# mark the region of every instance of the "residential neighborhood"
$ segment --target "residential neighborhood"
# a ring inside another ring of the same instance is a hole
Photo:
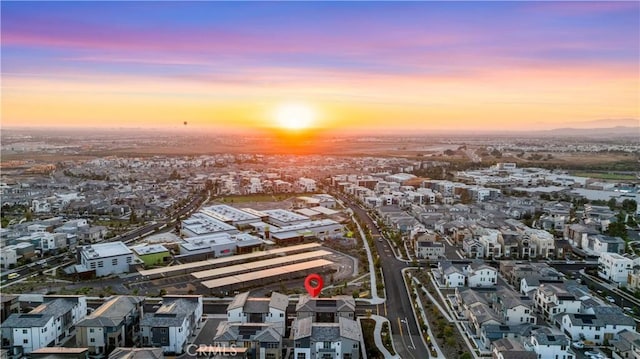
[[[515,163],[498,163],[485,169],[450,171],[451,163],[388,157],[305,157],[304,164],[292,166],[295,157],[226,154],[190,157],[108,158],[74,163],[62,162],[46,175],[14,169],[3,175],[2,286],[3,315],[2,330],[3,353],[7,358],[36,357],[55,347],[66,357],[119,358],[129,354],[147,357],[343,358],[366,358],[386,351],[404,357],[413,354],[448,357],[453,354],[436,316],[442,316],[462,358],[506,358],[516,354],[524,357],[578,359],[622,358],[633,350],[640,305],[640,266],[638,226],[638,188],[636,182],[602,186],[598,181],[542,168],[521,168]],[[326,288],[318,298],[305,295],[302,280],[310,273],[320,274]],[[450,174],[444,180],[419,175],[434,166]]]

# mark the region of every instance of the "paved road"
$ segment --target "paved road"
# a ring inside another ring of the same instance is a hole
[[[395,346],[400,356],[406,359],[420,359],[429,358],[429,351],[425,348],[420,336],[417,324],[414,317],[411,303],[406,290],[404,279],[401,272],[402,269],[407,267],[406,263],[398,260],[393,256],[384,255],[385,252],[392,252],[387,240],[379,241],[374,241],[377,250],[381,257],[383,274],[385,279],[386,301],[384,310],[381,310],[380,315],[387,317],[390,322]],[[367,212],[347,199],[342,198],[347,205],[352,209],[362,224],[368,226],[371,232],[374,237],[381,236]],[[417,348],[411,347],[413,342]],[[407,323],[400,322],[406,319]]]

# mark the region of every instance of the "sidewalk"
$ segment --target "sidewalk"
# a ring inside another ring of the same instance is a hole
[[[371,315],[370,319],[375,320],[376,324],[374,330],[374,340],[377,348],[383,355],[385,359],[402,359],[398,354],[393,355],[385,348],[382,339],[381,333],[382,327],[385,322],[390,324],[387,318],[381,316],[375,315]],[[393,339],[391,342],[395,352],[395,347],[393,344]]]

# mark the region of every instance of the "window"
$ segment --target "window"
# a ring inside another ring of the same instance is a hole
[[[280,313],[280,317],[284,317],[284,313]]]
[[[594,338],[596,339],[600,339],[600,335],[595,335]]]
[[[28,332],[28,330],[27,329],[23,329],[22,332],[23,334],[27,334]]]
[[[23,339],[23,344],[28,344],[29,343],[29,339]]]
[[[354,343],[353,346],[354,349],[358,349],[359,347],[359,343]]]
[[[296,359],[307,359],[306,354],[307,353],[298,353]]]
[[[102,261],[98,261],[98,267],[100,268],[104,267],[104,262]]]
[[[116,258],[112,259],[112,265],[114,265],[114,266],[118,264],[118,260],[119,259]]]
[[[327,341],[323,342],[323,349],[331,349],[331,343],[330,341]]]
[[[94,328],[90,328],[89,331],[90,333],[94,333],[95,329]]]
[[[132,257],[127,257],[126,260],[127,263],[131,263],[132,261]]]
[[[267,353],[266,355],[266,359],[276,359],[276,357],[274,353]]]
[[[90,342],[93,343],[95,343],[95,338],[90,338]]]
[[[93,262],[90,264],[90,268],[93,269],[97,268],[96,267],[96,263],[94,262]]]

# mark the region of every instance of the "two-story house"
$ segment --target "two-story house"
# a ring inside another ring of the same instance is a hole
[[[134,337],[138,334],[140,319],[143,313],[143,309],[144,297],[126,296],[116,296],[109,300],[99,307],[76,325],[76,345],[79,347],[84,347],[88,348],[91,355],[97,357],[104,357],[117,347],[133,346],[134,342]]]
[[[355,302],[352,297],[342,296],[327,298],[315,298],[303,295],[299,300],[296,310],[297,317],[292,325],[292,332],[294,340],[294,359],[319,359],[330,358],[359,359],[362,345],[362,334],[359,326],[355,320]]]
[[[144,315],[140,323],[142,346],[162,347],[165,353],[171,353],[180,354],[184,352],[186,348],[188,338],[195,333],[195,330],[200,327],[200,323],[203,312],[203,305],[202,296],[198,295],[184,295],[180,296],[164,296],[160,308],[154,313],[148,313]]]
[[[28,313],[21,313],[11,314],[2,324],[2,346],[9,349],[14,354],[28,354],[37,349],[58,344],[63,339],[70,335],[74,326],[85,317],[87,311],[86,296],[70,296],[56,295],[56,296],[43,296],[43,303],[38,306]]]
[[[272,293],[270,298],[262,297],[249,297],[249,292],[237,294],[227,308],[227,320],[219,323],[214,339],[214,345],[230,348],[234,346],[248,349],[246,354],[257,359],[280,359],[282,355],[283,339],[286,327],[286,312],[289,301],[287,296],[276,292]]]
[[[561,322],[561,330],[570,337],[572,341],[587,340],[599,345],[609,344],[618,339],[618,334],[624,330],[635,331],[636,324],[633,318],[624,315],[618,307],[604,307],[595,307],[588,313],[574,313],[562,315]]]

